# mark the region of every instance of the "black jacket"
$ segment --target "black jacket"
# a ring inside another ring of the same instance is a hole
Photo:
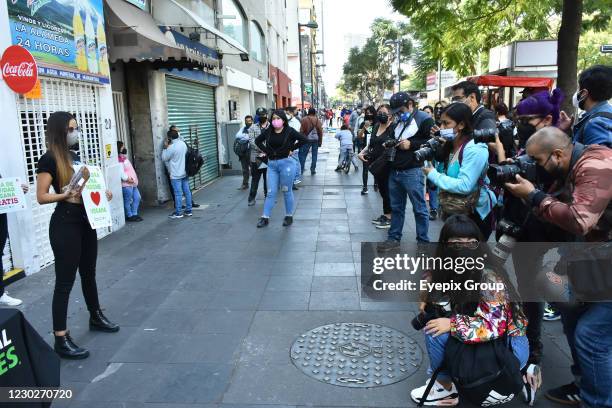
[[[264,152],[269,160],[277,160],[286,158],[289,156],[289,152],[298,148],[307,142],[306,137],[289,126],[285,126],[282,132],[277,134],[271,125],[255,139],[255,143],[260,150]]]
[[[488,109],[484,108],[483,104],[479,106],[473,114],[472,119],[472,126],[474,130],[491,129],[496,129],[497,127],[496,118],[494,113]]]

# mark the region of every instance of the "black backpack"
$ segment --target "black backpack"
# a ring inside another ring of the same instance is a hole
[[[446,345],[443,365],[434,372],[430,381],[418,406],[423,406],[424,401],[434,384],[437,376],[443,368],[448,372],[459,393],[459,396],[476,405],[486,407],[503,404],[511,401],[522,389],[523,383],[518,360],[513,353],[507,334],[499,338],[486,342],[471,344],[464,343],[450,335]]]
[[[233,149],[235,153],[238,157],[242,157],[248,154],[249,153],[250,147],[249,141],[244,141],[239,139],[235,139],[233,146]]]
[[[185,158],[185,169],[188,177],[192,177],[196,175],[200,170],[204,163],[204,159],[197,149],[194,148],[187,145],[187,150]]]

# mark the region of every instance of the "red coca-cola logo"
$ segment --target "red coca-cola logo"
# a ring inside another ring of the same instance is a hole
[[[36,63],[31,53],[21,46],[14,45],[7,48],[3,54],[0,63],[0,67],[3,79],[13,91],[20,94],[24,94],[33,89],[37,81],[38,71]]]

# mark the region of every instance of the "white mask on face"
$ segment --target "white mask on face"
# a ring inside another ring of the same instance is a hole
[[[572,103],[574,107],[580,109],[584,110],[584,104],[583,102],[585,101],[586,97],[584,97],[581,99],[579,99],[578,95],[580,91],[581,90],[579,90],[575,92],[572,97]]]
[[[78,144],[78,143],[80,139],[80,131],[76,130],[75,130],[67,133],[67,143],[69,147],[74,145]]]
[[[456,135],[453,128],[446,128],[444,129],[440,129],[440,136],[444,139],[448,141],[452,141],[455,139]]]

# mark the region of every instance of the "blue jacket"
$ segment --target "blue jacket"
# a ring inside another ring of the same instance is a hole
[[[606,101],[603,101],[594,106],[589,112],[585,113],[575,125],[573,129],[573,141],[581,143],[585,145],[595,144],[607,146],[612,148],[612,119],[606,118],[600,116],[589,120],[592,115],[598,112],[605,112],[612,113],[612,105]],[[584,132],[582,132],[583,126],[584,128]]]
[[[475,143],[472,139],[464,146],[462,161],[460,167],[457,160],[452,164],[449,165],[445,175],[442,163],[428,174],[428,179],[434,184],[442,190],[452,193],[466,195],[476,190],[480,178],[484,176],[484,185],[480,190],[480,195],[476,206],[476,210],[481,218],[484,220],[495,206],[497,201],[495,195],[488,187],[489,181],[486,175],[488,164],[489,153],[487,144],[483,143]]]

